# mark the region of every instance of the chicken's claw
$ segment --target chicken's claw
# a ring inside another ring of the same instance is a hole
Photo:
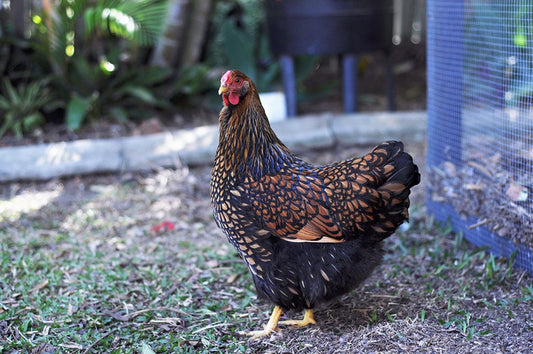
[[[302,320],[290,320],[280,321],[279,324],[290,325],[296,327],[303,327],[310,324],[316,324],[316,322],[314,319],[313,310],[311,309],[306,309]]]
[[[246,335],[251,337],[250,340],[254,340],[261,337],[267,336],[278,330],[277,324],[290,325],[297,328],[303,327],[310,324],[316,324],[313,313],[313,309],[306,309],[302,320],[291,320],[279,321],[282,311],[281,307],[276,306],[273,311],[268,323],[265,325],[263,330],[257,331],[244,332],[240,332],[241,335]]]
[[[252,341],[259,338],[270,335],[273,332],[278,330],[277,327],[273,328],[269,328],[268,326],[265,326],[263,330],[257,331],[243,332],[239,332],[239,334],[243,335],[250,336],[249,340]]]
[[[272,333],[278,329],[277,326],[280,317],[282,313],[282,310],[280,306],[275,306],[275,307],[268,322],[264,327],[264,329],[260,331],[240,332],[240,334],[251,336],[250,340],[254,340],[261,337],[266,336]]]

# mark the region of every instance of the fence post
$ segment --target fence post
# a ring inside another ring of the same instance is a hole
[[[428,0],[427,9],[427,61],[428,95],[427,107],[428,115],[428,149],[427,158],[428,166],[438,165],[446,159],[457,166],[461,165],[462,133],[462,122],[463,65],[464,43],[464,5],[463,0],[440,1],[436,0]],[[445,129],[446,135],[442,134]]]

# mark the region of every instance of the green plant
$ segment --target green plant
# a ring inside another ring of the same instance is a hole
[[[46,86],[46,80],[32,82],[26,85],[22,84],[15,88],[10,80],[6,78],[2,83],[2,89],[0,97],[0,119],[1,123],[0,132],[0,137],[4,135],[10,129],[18,138],[22,137],[24,132],[28,132],[45,121],[44,117],[41,111],[45,106],[51,102],[51,97]]]
[[[38,66],[33,66],[31,58],[27,54],[30,49],[30,44],[27,40],[16,36],[8,26],[4,27],[2,23],[0,23],[0,73],[3,78],[9,78],[15,86],[20,81],[26,81],[34,79],[43,73],[38,70]]]
[[[180,101],[186,101],[194,97],[201,97],[206,92],[210,90],[214,90],[217,86],[218,77],[210,76],[211,68],[207,65],[201,64],[190,66],[182,66],[172,86],[173,90],[173,99]],[[219,99],[217,96],[217,108],[219,103]]]
[[[83,0],[61,0],[52,9],[33,16],[32,20],[36,27],[32,34],[35,48],[43,53],[56,73],[64,75],[70,61],[77,56],[82,56],[101,66],[102,72],[112,73],[120,63],[120,55],[128,57],[127,61],[134,61],[135,54],[139,47],[152,45],[156,42],[163,28],[167,7],[167,2],[163,0],[140,0],[136,1],[118,0],[99,0],[95,2]]]
[[[211,32],[209,36],[207,52],[207,59],[212,65],[241,70],[251,77],[260,91],[271,90],[279,74],[279,65],[274,61],[269,49],[267,37],[263,26],[265,20],[263,6],[259,0],[240,0],[238,1],[221,1],[216,4],[211,22]]]
[[[149,66],[136,69],[123,70],[105,79],[91,91],[73,91],[68,102],[65,121],[68,129],[75,130],[79,128],[87,118],[111,117],[119,121],[141,118],[148,115],[156,108],[168,108],[168,103],[157,94],[157,87],[170,77],[171,73],[170,69]],[[100,74],[98,68],[90,65],[79,65],[76,69],[81,79],[87,78],[88,81],[96,75]],[[83,63],[83,59],[79,59],[77,63]],[[86,83],[90,85],[91,81]]]
[[[88,119],[111,117],[118,120],[144,117],[148,112],[165,106],[165,102],[157,98],[157,87],[170,76],[170,71],[166,69],[146,67],[143,61],[143,47],[154,44],[161,32],[166,14],[167,2],[163,0],[141,0],[137,1],[115,0],[100,0],[93,2],[82,0],[64,0],[57,2],[55,7],[31,18],[35,26],[32,43],[41,64],[53,73],[51,77],[51,84],[65,111],[65,121],[69,129],[74,130],[78,128]]]

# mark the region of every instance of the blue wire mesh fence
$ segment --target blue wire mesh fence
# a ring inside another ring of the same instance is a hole
[[[515,265],[533,274],[533,0],[489,0],[449,1],[427,0],[428,102],[428,209],[441,223],[450,221],[456,231],[463,232],[466,239],[478,246],[487,246],[494,254],[514,259]]]

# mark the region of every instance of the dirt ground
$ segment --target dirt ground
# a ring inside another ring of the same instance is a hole
[[[414,189],[410,228],[386,240],[386,260],[361,287],[334,302],[320,306],[314,315],[319,325],[298,329],[284,328],[271,336],[251,342],[245,337],[235,334],[235,330],[255,330],[267,322],[272,305],[252,297],[244,308],[234,308],[234,319],[213,330],[219,341],[214,347],[205,345],[201,333],[193,340],[184,340],[182,349],[191,352],[226,351],[236,342],[244,352],[287,353],[420,352],[435,353],[527,353],[533,351],[533,281],[525,272],[519,270],[509,271],[504,260],[493,260],[484,252],[462,243],[460,238],[447,230],[439,229],[425,213],[424,202],[424,185]],[[90,202],[94,213],[114,213],[118,216],[137,215],[141,230],[133,231],[131,226],[122,236],[125,243],[137,242],[132,234],[147,233],[147,226],[163,214],[176,223],[176,230],[161,241],[170,250],[178,250],[183,242],[219,250],[232,250],[212,220],[208,196],[209,166],[200,168],[156,171],[147,173],[77,177],[38,183],[16,183],[0,185],[0,196],[4,201],[27,192],[58,193],[53,208],[46,208],[21,221],[31,224],[65,218],[57,210],[71,211]],[[319,164],[364,153],[370,147],[362,146],[323,151],[311,151],[302,155],[309,161]],[[128,184],[129,194],[115,196],[99,202],[91,201],[103,188]],[[228,283],[223,279],[212,285],[211,301],[228,296]],[[424,172],[424,145],[407,143],[407,147]],[[146,189],[158,192],[159,200],[150,201],[154,207],[148,211],[140,210]],[[202,311],[201,298],[206,296],[202,287],[193,287],[190,296],[199,300],[196,311]],[[180,333],[179,327],[160,332],[159,336]],[[21,227],[5,220],[1,227]],[[244,273],[242,282],[251,286],[249,276]],[[302,314],[289,312],[286,318],[298,318]],[[487,265],[494,262],[493,271],[487,274]],[[181,279],[174,279],[178,288]],[[121,232],[119,228],[109,233]]]

